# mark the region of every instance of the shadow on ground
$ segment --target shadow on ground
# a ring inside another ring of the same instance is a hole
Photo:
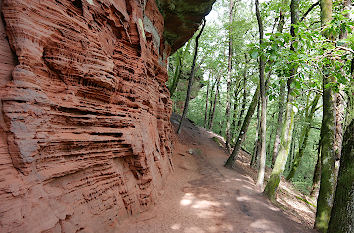
[[[241,161],[245,162],[244,154],[236,170],[224,169],[223,164],[227,158],[225,151],[212,139],[215,135],[195,126],[192,121],[185,120],[180,137],[176,137],[173,156],[175,170],[166,183],[165,192],[161,197],[161,201],[152,209],[135,217],[126,220],[117,227],[117,231],[126,233],[133,232],[175,232],[196,233],[229,232],[246,233],[271,232],[284,233],[317,232],[309,228],[312,220],[307,219],[297,214],[305,204],[297,201],[284,208],[279,208],[268,201],[261,193],[256,190],[252,176],[252,170],[248,169]],[[175,126],[178,121],[177,116],[173,116],[171,121]],[[313,215],[313,209],[304,209]],[[289,197],[288,203],[295,199]],[[300,210],[295,210],[300,205]]]

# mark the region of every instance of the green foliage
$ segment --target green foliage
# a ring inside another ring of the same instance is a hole
[[[315,93],[322,93],[322,75],[333,76],[333,82],[328,83],[325,87],[332,87],[335,92],[342,88],[349,94],[353,81],[351,73],[351,64],[354,48],[353,21],[347,17],[348,11],[344,11],[339,1],[334,1],[333,20],[325,27],[321,29],[320,18],[320,7],[316,6],[305,18],[296,25],[292,25],[295,30],[296,38],[290,34],[290,0],[278,0],[266,1],[261,4],[261,11],[266,32],[264,42],[261,47],[258,42],[258,28],[253,9],[252,1],[237,1],[234,10],[234,20],[231,25],[228,21],[229,0],[218,0],[212,12],[213,18],[207,18],[207,25],[200,41],[200,54],[197,61],[196,83],[193,89],[192,98],[187,116],[199,126],[204,126],[205,103],[208,101],[207,117],[210,114],[211,103],[215,96],[216,79],[221,76],[220,87],[220,92],[216,107],[213,127],[211,130],[224,136],[225,126],[225,111],[227,99],[226,86],[229,30],[232,26],[233,50],[232,86],[230,95],[232,96],[231,111],[237,121],[241,110],[243,90],[242,81],[244,71],[247,66],[246,78],[247,109],[258,82],[258,58],[263,55],[266,59],[266,74],[271,76],[267,93],[268,101],[267,126],[267,166],[271,167],[275,130],[277,126],[278,104],[279,99],[280,85],[286,83],[293,69],[297,69],[292,84],[294,100],[293,104],[298,110],[295,119],[294,139],[292,153],[297,152],[300,142],[300,132],[304,125],[304,113],[309,100],[313,99]],[[292,181],[301,192],[306,193],[311,189],[313,174],[317,158],[317,152],[322,116],[322,110],[317,110],[314,116],[307,146],[304,151],[304,155]],[[180,112],[183,107],[186,88],[186,80],[192,61],[192,53],[194,46],[193,41],[183,57],[182,76],[176,92],[172,96],[174,111]],[[243,146],[247,151],[253,151],[254,147],[257,128],[257,114],[253,115]],[[170,57],[169,74],[171,78],[176,70],[177,52]],[[300,0],[300,14],[305,13],[315,1]],[[282,33],[276,31],[279,21],[279,14],[281,10],[285,18],[284,29]],[[288,174],[292,160],[289,158],[284,175]],[[322,35],[329,31],[334,37],[330,40]],[[345,30],[348,38],[339,39]],[[206,101],[208,81],[210,86],[208,99]],[[233,131],[233,135],[238,135],[238,130],[236,126]],[[322,107],[322,98],[318,104]],[[170,79],[167,85],[171,85]]]

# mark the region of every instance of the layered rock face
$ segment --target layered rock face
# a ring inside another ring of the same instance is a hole
[[[170,125],[171,103],[168,90],[164,84],[167,80],[166,65],[168,55],[182,45],[194,32],[214,1],[183,1],[188,5],[203,2],[203,6],[187,12],[170,9],[172,1],[136,0],[1,0],[0,51],[0,232],[108,232],[117,231],[117,223],[130,215],[142,212],[155,203],[168,174],[172,169],[171,154]],[[172,22],[175,18],[184,23],[177,29]]]

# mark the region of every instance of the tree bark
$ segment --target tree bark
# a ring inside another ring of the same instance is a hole
[[[298,69],[295,66],[291,71],[287,83],[287,88],[288,88],[286,109],[285,116],[285,120],[283,124],[280,142],[280,150],[275,162],[274,167],[272,171],[271,176],[265,188],[264,193],[268,198],[274,201],[276,197],[275,195],[279,185],[281,176],[283,174],[289,154],[290,147],[294,125],[294,111],[292,91],[291,84],[295,75]],[[298,21],[298,16],[299,0],[291,0],[290,8],[291,12],[291,24],[296,25]],[[292,25],[290,30],[292,37],[295,38],[295,30]],[[290,50],[295,51],[295,49],[292,45]]]
[[[252,158],[250,164],[251,167],[256,167],[257,162],[258,160],[258,156],[260,153],[259,149],[260,147],[260,140],[259,136],[260,128],[260,102],[258,98],[257,111],[257,125],[255,137],[254,150],[253,148]]]
[[[215,96],[215,92],[213,96],[214,89],[217,84],[218,79],[216,79],[211,88],[210,100],[210,104],[208,118],[206,126],[208,130],[209,128],[210,130],[209,124],[210,126],[210,121],[213,109],[213,104]]]
[[[243,77],[243,97],[241,109],[238,119],[237,126],[236,124],[237,129],[239,129],[241,125],[242,121],[246,106],[247,100],[247,90],[246,85],[247,77],[247,65],[246,63]],[[247,64],[247,59],[245,61]]]
[[[275,138],[273,151],[272,158],[272,168],[274,164],[279,151],[280,137],[282,127],[284,111],[284,107],[285,95],[286,95],[285,90],[285,83],[281,81],[280,84],[279,100],[278,111],[278,115],[277,128]],[[277,32],[282,33],[285,23],[285,18],[283,10],[281,7],[280,12],[279,18],[279,23],[277,28]],[[283,1],[282,3],[284,6],[287,2],[288,1]]]
[[[321,142],[322,134],[323,130],[321,126],[320,140],[319,141],[318,147],[317,160],[313,176],[312,187],[311,186],[310,196],[313,197],[315,196],[316,192],[318,189],[321,176],[321,147],[322,149]]]
[[[343,144],[338,177],[337,182],[337,187],[336,189],[334,203],[329,224],[328,233],[346,233],[353,232],[354,220],[354,132],[354,120],[349,125],[343,138]]]
[[[241,119],[239,119],[237,114],[238,102],[238,96],[239,92],[237,88],[235,88],[234,94],[234,98],[233,115],[233,120],[232,122],[230,132],[231,130],[231,137],[230,146],[234,141],[235,135],[239,128],[237,128],[237,124],[236,122]],[[241,121],[243,119],[242,117]]]
[[[216,85],[217,85],[214,99],[213,106],[210,116],[209,122],[208,126],[209,124],[209,129],[213,130],[212,129],[213,127],[213,123],[215,112],[217,102],[219,93],[219,86],[221,77],[219,77],[221,76],[217,77],[217,81]]]
[[[287,170],[283,171],[285,172],[288,171],[292,168],[292,164],[294,160],[294,154],[296,147],[296,138],[297,134],[296,129],[296,124],[294,123],[293,133],[291,141],[289,154],[288,156],[287,163],[288,165]]]
[[[277,128],[275,137],[273,153],[272,158],[272,165],[274,165],[275,161],[279,151],[280,140],[280,136],[282,128],[283,119],[284,111],[285,90],[285,84],[283,83],[281,83],[280,89],[278,111]]]
[[[204,116],[204,128],[206,128],[208,112],[209,95],[210,80],[211,74],[212,73],[209,73],[207,88],[206,97],[205,111]]]
[[[265,63],[264,59],[265,59],[263,55],[262,54],[259,58],[259,69],[260,87],[261,109],[261,119],[260,124],[261,128],[260,135],[261,140],[260,159],[260,164],[259,168],[257,181],[256,185],[259,187],[262,187],[264,180],[265,167],[266,159],[266,103],[265,82],[264,73],[265,67]],[[259,41],[260,47],[263,43],[264,31],[262,18],[261,17],[259,7],[259,1],[257,0],[255,1],[256,7],[256,14],[259,30]]]
[[[238,128],[237,125],[238,121],[241,121],[242,124],[243,116],[242,116],[240,120],[239,115],[238,109],[239,103],[239,98],[238,98],[240,93],[243,89],[243,87],[241,87],[241,83],[237,82],[236,81],[236,86],[234,92],[234,104],[232,112],[233,112],[233,120],[231,126],[230,133],[231,131],[230,147],[232,143],[232,146],[236,145],[235,144],[235,138],[240,128],[240,125]]]
[[[170,88],[169,87],[170,95],[171,96],[173,96],[174,92],[175,92],[179,82],[181,76],[181,72],[183,64],[183,59],[188,51],[190,47],[191,41],[193,40],[189,40],[184,50],[179,50],[175,53],[177,53],[177,60],[176,69],[174,75],[172,84]]]
[[[322,232],[327,232],[331,211],[333,203],[335,183],[335,152],[334,148],[335,140],[335,96],[332,89],[328,84],[336,80],[327,75],[323,75],[323,113],[321,147],[322,145],[321,154],[321,178],[319,195],[317,201],[317,208],[315,222],[315,228]],[[320,0],[321,12],[321,21],[323,28],[332,21],[332,0]],[[329,31],[325,31],[324,35],[330,39],[332,37]],[[324,69],[328,69],[325,66]]]
[[[202,27],[197,36],[195,40],[196,42],[195,47],[193,60],[191,70],[191,74],[189,79],[186,97],[184,108],[181,118],[178,128],[177,133],[178,134],[180,133],[183,122],[183,120],[185,117],[187,113],[190,99],[190,95],[193,82],[193,80],[195,73],[195,68],[198,51],[198,47],[199,39],[204,29],[206,23],[204,18],[203,20]]]
[[[273,139],[273,137],[275,129],[274,128],[276,127],[272,126],[270,131],[269,140],[267,146],[267,155],[271,155],[271,147]],[[273,116],[273,120],[274,122],[274,118]],[[275,115],[274,113],[273,115]]]
[[[238,136],[233,150],[231,154],[226,162],[224,166],[228,168],[232,168],[235,166],[235,162],[237,158],[237,156],[241,148],[241,146],[245,138],[246,133],[248,129],[249,124],[254,113],[256,107],[258,103],[260,89],[259,84],[253,96],[252,101],[249,107],[246,115],[241,128]]]
[[[292,164],[291,170],[286,178],[288,180],[292,179],[294,176],[296,171],[300,164],[303,155],[307,145],[308,139],[309,134],[311,127],[313,116],[316,110],[316,107],[320,98],[320,94],[317,94],[311,104],[311,108],[309,112],[307,114],[306,112],[305,124],[302,130],[300,138],[301,139],[299,149]]]
[[[226,148],[229,152],[230,135],[230,131],[231,125],[230,120],[230,116],[231,100],[230,96],[231,88],[231,81],[232,65],[232,61],[233,47],[232,49],[233,44],[232,35],[232,31],[233,15],[234,1],[230,0],[229,11],[229,22],[230,26],[229,31],[229,47],[228,66],[227,85],[227,99],[225,116],[226,118],[226,128],[225,132],[226,136]]]

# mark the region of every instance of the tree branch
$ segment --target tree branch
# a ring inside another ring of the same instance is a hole
[[[315,3],[314,3],[306,12],[302,17],[300,20],[301,23],[306,17],[314,8],[320,4],[320,1],[319,1]]]

